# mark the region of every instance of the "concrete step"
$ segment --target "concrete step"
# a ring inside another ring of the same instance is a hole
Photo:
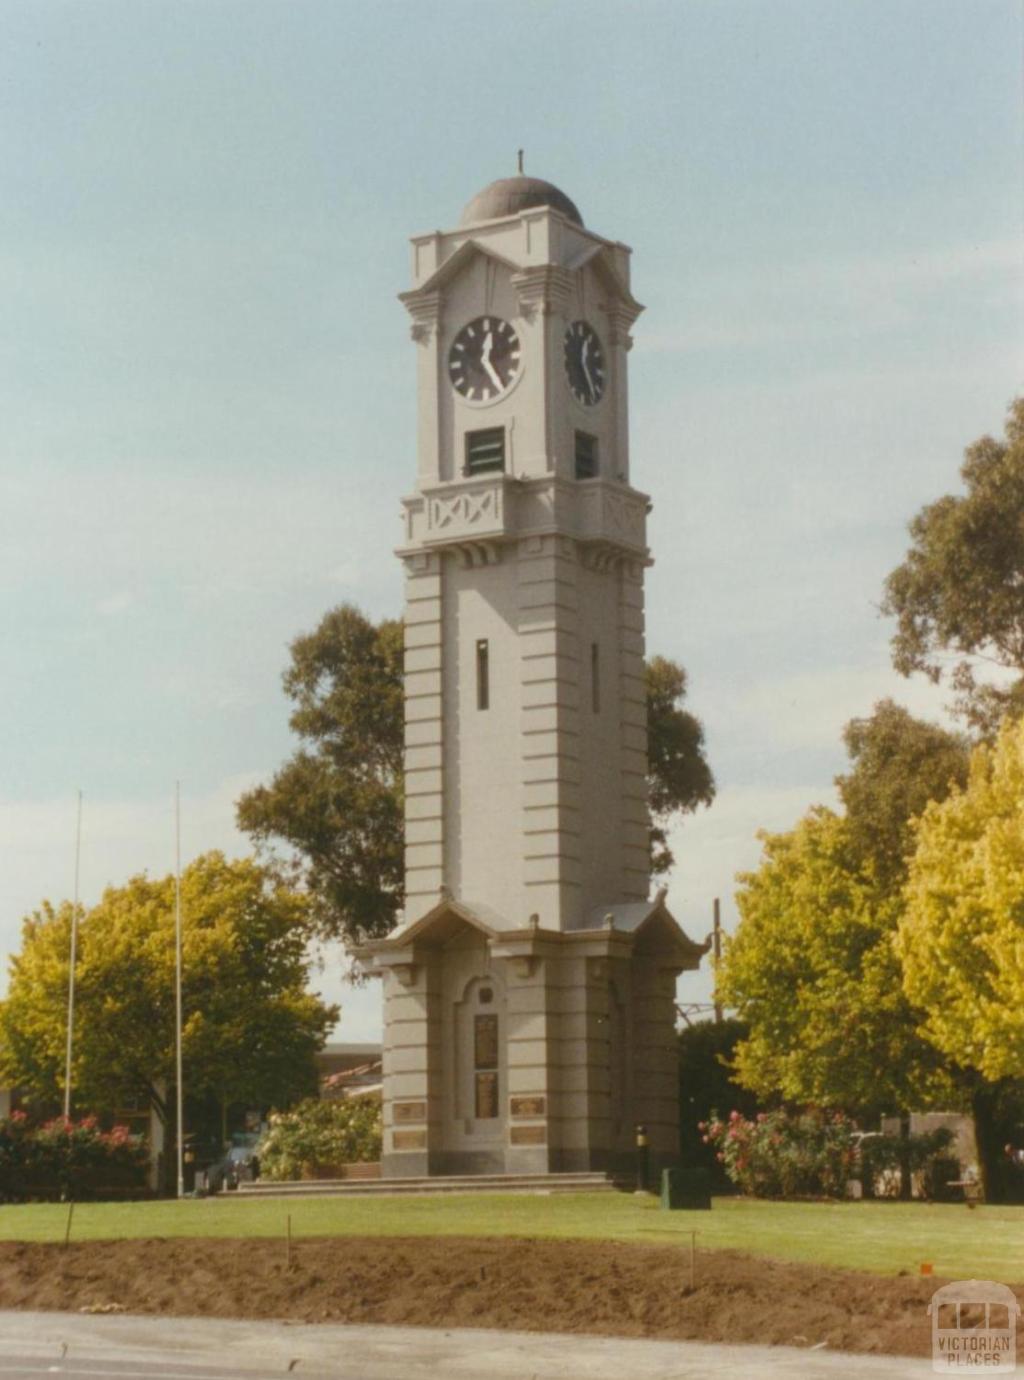
[[[234,1195],[240,1197],[379,1196],[422,1194],[485,1193],[542,1194],[576,1192],[612,1192],[620,1186],[607,1173],[566,1173],[503,1175],[424,1176],[382,1179],[309,1180],[285,1182],[260,1181],[240,1184]]]

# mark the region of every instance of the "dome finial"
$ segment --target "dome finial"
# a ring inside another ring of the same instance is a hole
[[[517,152],[517,170],[519,175],[523,175],[524,171],[524,151],[521,147]]]

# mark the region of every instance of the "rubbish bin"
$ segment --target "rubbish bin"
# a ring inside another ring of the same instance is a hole
[[[662,1172],[660,1208],[668,1210],[686,1209],[695,1210],[710,1210],[712,1205],[711,1196],[711,1172],[701,1168],[665,1168]]]

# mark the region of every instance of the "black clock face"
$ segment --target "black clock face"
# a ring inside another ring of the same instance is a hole
[[[566,330],[564,351],[566,371],[570,389],[578,402],[586,406],[592,406],[600,400],[604,393],[606,380],[605,358],[600,341],[594,329],[586,321],[576,320]]]
[[[481,316],[470,322],[460,330],[451,347],[448,364],[450,378],[455,391],[471,402],[486,402],[495,400],[509,388],[519,369],[521,352],[518,337],[509,322],[495,316]]]

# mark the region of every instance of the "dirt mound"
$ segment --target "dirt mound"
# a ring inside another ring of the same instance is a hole
[[[907,1355],[929,1354],[928,1298],[942,1280],[883,1276],[752,1257],[730,1251],[697,1251],[695,1289],[689,1289],[689,1248],[588,1241],[500,1239],[336,1237],[296,1239],[289,1270],[284,1241],[261,1239],[159,1239],[74,1243],[66,1250],[51,1244],[0,1242],[0,1308],[111,1310],[167,1315],[289,1319],[295,1321],[491,1327],[668,1339],[764,1343]]]

